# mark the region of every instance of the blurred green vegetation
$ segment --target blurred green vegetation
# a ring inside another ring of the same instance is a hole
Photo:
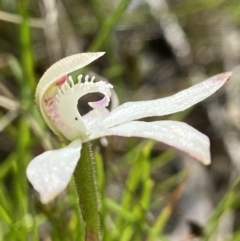
[[[93,51],[106,51],[106,55],[87,68],[108,80],[113,84],[121,102],[132,100],[156,98],[174,93],[208,76],[238,67],[240,56],[239,48],[240,4],[238,0],[168,0],[121,0],[117,1],[101,0],[82,1],[40,0],[0,0],[0,164],[0,241],[51,240],[83,240],[84,224],[79,213],[74,184],[70,185],[62,195],[48,205],[43,205],[39,202],[37,194],[28,182],[26,176],[26,168],[31,159],[45,150],[60,147],[61,144],[45,125],[35,105],[34,94],[38,79],[52,63],[65,56],[80,52]],[[100,142],[96,141],[94,148],[97,166],[102,205],[101,217],[103,241],[118,241],[193,240],[195,236],[200,240],[240,240],[240,190],[239,171],[235,167],[226,144],[209,116],[207,106],[217,100],[224,109],[229,94],[222,90],[215,99],[168,118],[186,121],[209,136],[212,142],[213,167],[197,167],[206,172],[212,189],[207,196],[213,208],[203,223],[199,223],[198,217],[194,220],[189,220],[181,205],[184,200],[184,193],[192,171],[192,165],[187,166],[183,163],[187,157],[160,144],[149,140],[129,139],[111,137],[108,146],[104,147]],[[230,213],[231,227],[225,232],[221,231],[223,218]],[[186,235],[176,231],[182,224],[189,228]],[[227,42],[229,36],[233,38],[237,48]],[[199,176],[197,182],[202,182],[205,177]],[[175,232],[179,235],[177,239],[172,236]],[[194,221],[191,227],[188,221]]]

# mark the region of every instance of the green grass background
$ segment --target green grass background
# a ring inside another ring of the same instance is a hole
[[[0,0],[0,97],[6,97],[8,107],[1,105],[0,112],[1,121],[0,146],[0,241],[51,240],[83,240],[84,224],[79,213],[74,183],[58,198],[46,206],[39,202],[37,194],[30,185],[26,177],[26,167],[32,158],[49,148],[56,148],[62,145],[50,131],[39,114],[34,101],[34,93],[39,78],[51,64],[64,56],[79,52],[94,51],[106,51],[106,55],[87,68],[108,79],[115,86],[121,103],[132,99],[160,97],[174,93],[192,84],[190,74],[196,65],[208,76],[225,71],[223,54],[220,43],[224,37],[220,33],[218,19],[225,17],[239,32],[240,3],[235,0],[197,0],[167,1],[169,11],[178,21],[179,25],[186,34],[190,44],[193,58],[191,62],[185,65],[180,62],[174,49],[169,46],[159,25],[160,17],[170,13],[159,9],[159,13],[154,15],[146,1],[122,0],[117,1],[101,0],[80,1],[74,0],[64,1],[18,0]],[[176,159],[183,158],[175,150],[164,147],[150,140],[111,138],[107,147],[103,147],[97,140],[94,144],[94,150],[98,171],[99,187],[101,194],[102,207],[101,216],[103,241],[143,241],[168,240],[174,214],[178,205],[178,201],[188,177],[189,169],[183,169],[173,172],[165,173],[166,167],[174,166]],[[225,184],[213,180],[215,187],[220,185],[221,193],[214,202],[215,209],[209,214],[208,221],[201,225],[202,233],[198,240],[225,240],[240,241],[239,221],[240,195],[240,180],[237,174],[232,180],[227,177],[221,179],[221,173],[216,173]],[[199,105],[191,109],[167,118],[186,121],[207,134],[211,133],[211,122],[204,121],[207,117],[203,106]],[[218,239],[215,236],[222,216],[232,210],[236,215],[231,233]],[[214,146],[221,149],[221,140],[210,136]],[[219,153],[228,164],[232,162],[224,150]],[[58,22],[50,24],[56,13]],[[202,122],[198,120],[198,115],[203,118]],[[223,175],[230,175],[234,168],[228,173]],[[195,76],[201,78],[196,71]],[[49,17],[48,23],[43,22]],[[218,154],[215,149],[213,156]]]

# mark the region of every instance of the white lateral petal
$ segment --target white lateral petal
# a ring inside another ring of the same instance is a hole
[[[125,103],[121,105],[115,109],[104,119],[102,124],[106,127],[111,127],[134,120],[146,117],[155,116],[161,116],[170,114],[182,111],[203,100],[211,95],[221,87],[230,77],[231,73],[227,72],[212,77],[202,82],[180,92],[172,96],[155,100],[144,101],[130,102]]]
[[[34,158],[30,163],[27,168],[27,176],[29,180],[33,186],[40,194],[41,202],[46,203],[50,201],[65,189],[68,184],[75,169],[77,163],[80,157],[80,153],[82,145],[80,140],[75,140],[65,147],[61,149],[48,151]]]
[[[118,126],[106,129],[101,129],[91,134],[91,139],[94,139],[103,136],[115,135],[119,136],[132,137],[130,136],[148,138],[156,140],[167,144],[187,153],[195,158],[205,164],[210,164],[210,145],[208,137],[198,131],[189,125],[182,122],[174,121],[157,121],[151,122],[137,121],[133,121]]]

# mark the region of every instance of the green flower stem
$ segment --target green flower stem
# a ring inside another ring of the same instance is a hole
[[[100,216],[99,218],[100,207],[99,192],[97,182],[97,177],[95,160],[94,160],[90,142],[84,143],[81,152],[81,157],[78,163],[74,173],[74,177],[76,185],[79,200],[80,208],[83,218],[85,222],[85,241],[101,241],[100,224]]]

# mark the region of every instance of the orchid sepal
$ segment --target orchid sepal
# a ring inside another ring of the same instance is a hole
[[[78,162],[80,157],[81,152],[82,144],[81,140],[77,139],[72,142],[68,145],[63,148],[57,150],[53,150],[47,151],[36,157],[31,161],[27,168],[27,177],[34,187],[34,189],[38,191],[40,195],[40,199],[42,203],[47,203],[53,199],[65,189],[68,184]]]
[[[207,98],[215,92],[224,84],[229,80],[231,76],[231,72],[227,72],[210,77],[204,81],[190,87],[175,94],[171,96],[159,99],[153,100],[143,101],[127,102],[121,105],[112,111],[103,121],[103,125],[106,127],[111,127],[115,126],[131,121],[147,117],[158,116],[162,116],[171,114],[185,110],[190,107],[194,105]]]

